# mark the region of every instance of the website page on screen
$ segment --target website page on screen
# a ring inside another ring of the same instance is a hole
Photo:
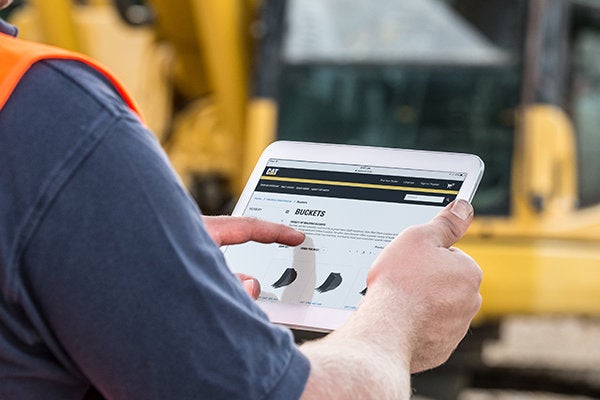
[[[231,269],[254,276],[261,282],[262,290],[258,301],[309,305],[355,311],[366,290],[366,277],[371,264],[384,247],[400,232],[408,226],[429,221],[445,206],[455,199],[466,177],[466,173],[393,168],[359,165],[320,163],[270,158],[242,215],[285,224],[304,232],[307,239],[297,247],[274,244],[249,243],[225,248],[225,256]]]

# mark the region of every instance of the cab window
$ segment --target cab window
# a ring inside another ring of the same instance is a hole
[[[277,97],[279,107],[278,138],[285,139],[330,142],[476,153],[486,162],[486,172],[474,202],[478,214],[505,215],[510,213],[511,166],[515,131],[515,112],[520,100],[523,41],[527,2],[514,0],[472,1],[451,1],[433,0],[382,2],[319,0],[288,0],[287,5]]]
[[[600,169],[600,4],[592,4],[591,2],[574,8],[573,15],[571,49],[571,78],[569,111],[575,127],[578,148],[579,206],[586,207],[600,203],[600,183],[597,176]]]

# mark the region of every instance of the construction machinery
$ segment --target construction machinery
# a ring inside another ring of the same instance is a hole
[[[12,10],[10,18],[21,27],[22,36],[82,51],[109,65],[131,87],[177,170],[206,213],[226,213],[262,149],[276,138],[477,153],[486,163],[486,173],[474,202],[477,216],[466,237],[458,244],[484,268],[483,306],[474,324],[474,332],[481,328],[483,341],[506,316],[523,314],[600,316],[600,181],[596,175],[600,168],[600,2],[592,0],[369,0],[187,0],[109,1],[32,0]],[[448,387],[444,398],[453,398]]]

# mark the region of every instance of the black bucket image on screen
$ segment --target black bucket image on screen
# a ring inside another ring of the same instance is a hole
[[[293,268],[287,268],[283,273],[279,279],[274,283],[272,285],[273,288],[279,288],[284,287],[289,285],[295,281],[297,277],[297,271]]]
[[[333,272],[329,274],[329,275],[322,285],[321,285],[314,290],[318,291],[320,293],[324,293],[330,291],[331,291],[339,287],[342,282],[342,277],[340,273],[335,273]]]

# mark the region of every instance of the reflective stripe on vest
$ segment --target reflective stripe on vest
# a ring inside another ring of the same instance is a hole
[[[125,102],[138,116],[143,122],[143,118],[140,109],[124,87],[109,71],[87,56],[62,49],[38,43],[23,40],[4,34],[0,34],[0,110],[4,106],[21,79],[32,65],[40,60],[49,59],[63,59],[79,61],[93,68],[101,73],[109,80]]]

